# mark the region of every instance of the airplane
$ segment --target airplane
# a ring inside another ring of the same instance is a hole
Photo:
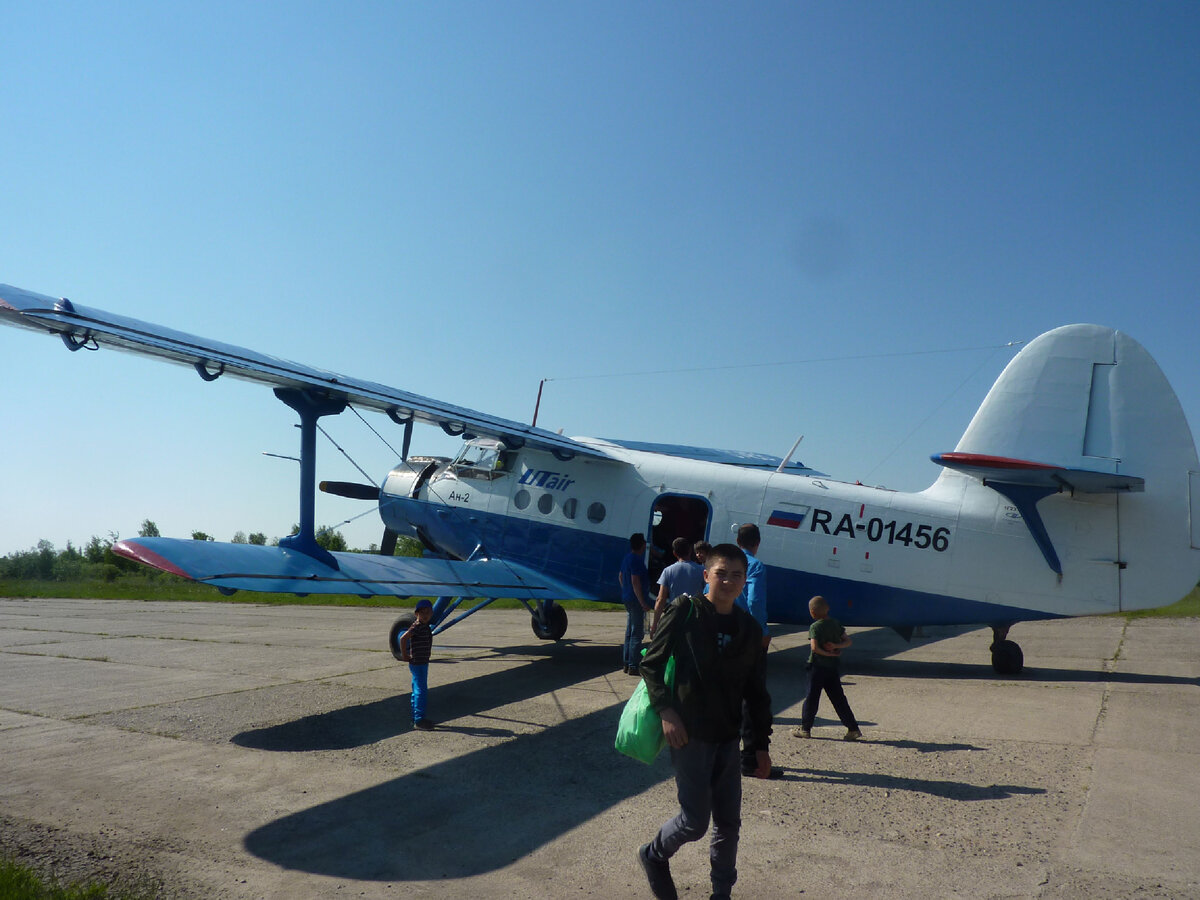
[[[770,622],[807,625],[809,597],[821,593],[844,625],[890,627],[908,639],[919,625],[988,625],[992,629],[991,664],[998,674],[1017,674],[1025,659],[1008,632],[1017,622],[1154,608],[1179,600],[1200,581],[1200,471],[1192,433],[1172,388],[1148,352],[1121,331],[1094,325],[1066,325],[1026,344],[1002,372],[954,449],[930,457],[942,470],[926,490],[909,493],[839,481],[788,458],[745,452],[563,435],[382,385],[355,379],[14,287],[0,284],[0,321],[58,337],[70,351],[105,346],[191,367],[208,383],[227,376],[265,384],[299,416],[301,433],[299,532],[273,547],[156,537],[119,540],[112,550],[132,560],[230,593],[248,591],[437,597],[433,621],[439,634],[499,598],[518,598],[527,608],[538,639],[560,640],[567,631],[566,599],[619,603],[617,571],[634,532],[647,536],[652,578],[660,567],[652,548],[669,548],[673,537],[728,542],[743,522],[760,525]],[[378,485],[323,482],[328,493],[376,502],[385,530],[380,555],[325,551],[314,539],[317,421],[349,407],[381,413],[403,428],[401,460]],[[455,458],[408,455],[416,422],[464,439]],[[393,556],[397,535],[414,536],[426,549],[423,558]],[[388,643],[396,655],[403,618],[393,626]]]

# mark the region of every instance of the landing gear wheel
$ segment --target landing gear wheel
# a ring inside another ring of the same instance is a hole
[[[399,643],[401,637],[415,621],[415,615],[412,613],[406,613],[397,618],[391,627],[388,638],[388,646],[394,658],[399,661],[403,661]]]
[[[532,628],[536,637],[541,640],[559,640],[566,634],[568,623],[567,611],[561,606],[556,603],[544,606],[545,622],[540,615],[534,615],[531,619]]]
[[[991,645],[992,663],[993,670],[998,674],[1007,675],[1014,675],[1020,673],[1023,668],[1023,653],[1019,645],[1010,640],[998,640]]]

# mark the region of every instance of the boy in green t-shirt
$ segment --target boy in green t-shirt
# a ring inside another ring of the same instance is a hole
[[[809,670],[810,674],[809,688],[803,705],[801,723],[792,733],[794,737],[810,738],[822,691],[827,694],[847,731],[843,739],[849,741],[862,739],[861,731],[845,696],[840,680],[839,663],[841,650],[852,644],[841,624],[829,615],[829,606],[822,596],[815,596],[809,602],[809,611],[814,620],[809,630],[810,646]]]

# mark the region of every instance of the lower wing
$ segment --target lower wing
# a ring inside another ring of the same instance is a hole
[[[187,579],[214,586],[226,594],[238,590],[306,594],[349,594],[363,596],[448,596],[542,600],[593,599],[539,571],[500,559],[462,561],[334,552],[335,568],[308,555],[281,547],[163,538],[137,538],[118,541],[112,548],[118,555]]]

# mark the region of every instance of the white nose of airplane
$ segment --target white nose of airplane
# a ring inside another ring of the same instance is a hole
[[[400,463],[390,471],[382,486],[382,493],[393,496],[416,499],[421,489],[439,468],[449,463],[449,457],[424,457],[414,456]]]

